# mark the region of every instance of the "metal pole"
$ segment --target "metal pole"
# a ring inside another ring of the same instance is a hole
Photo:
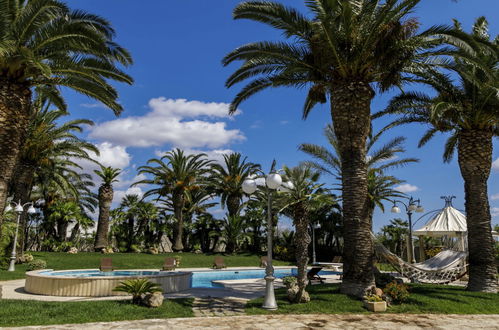
[[[408,208],[407,212],[408,216],[409,228],[409,239],[408,244],[409,254],[408,258],[411,263],[415,263],[414,252],[412,236],[412,213]]]
[[[312,263],[314,264],[316,263],[316,259],[315,242],[315,227],[316,226],[312,225],[312,231],[313,235],[311,236],[313,236],[312,241],[313,239],[313,256],[312,256],[313,258]]]
[[[275,299],[274,288],[274,279],[275,281],[274,273],[274,269],[272,265],[272,213],[271,202],[272,204],[271,196],[271,192],[269,188],[267,188],[268,199],[267,212],[267,229],[267,258],[266,275],[264,278],[266,282],[266,292],[264,302],[262,308],[270,310],[277,310],[278,307]]]
[[[18,212],[18,215],[16,225],[16,229],[15,234],[13,247],[11,257],[10,264],[8,270],[9,271],[15,271],[16,253],[17,243],[18,233],[18,229],[20,218],[22,212]]]

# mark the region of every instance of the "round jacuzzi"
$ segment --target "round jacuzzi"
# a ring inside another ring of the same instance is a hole
[[[36,294],[58,296],[76,296],[80,297],[89,296],[105,296],[126,295],[126,293],[113,291],[113,289],[125,280],[140,278],[146,278],[161,285],[164,293],[168,293],[181,291],[190,289],[192,272],[129,270],[123,270],[108,272],[102,272],[98,270],[67,270],[57,271],[44,269],[26,273],[25,291],[31,293]]]

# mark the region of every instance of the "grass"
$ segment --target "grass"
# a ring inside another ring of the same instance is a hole
[[[73,323],[100,322],[162,318],[185,317],[189,317],[193,316],[192,308],[193,298],[184,298],[180,299],[165,300],[162,306],[155,308],[151,308],[134,305],[129,301],[98,301],[76,302],[50,302],[23,300],[1,300],[0,317],[0,327],[38,325],[47,325]]]
[[[405,304],[389,306],[388,313],[430,313],[453,314],[496,314],[499,310],[499,294],[468,292],[461,287],[452,286],[409,284],[410,298]],[[339,293],[339,284],[326,284],[324,285],[315,285],[307,288],[312,299],[310,303],[302,304],[291,304],[287,299],[284,289],[276,290],[276,297],[278,301],[279,309],[273,312],[262,309],[263,298],[251,300],[246,306],[246,313],[251,315],[262,314],[304,314],[321,313],[328,314],[351,313],[369,313],[363,307],[362,302],[354,298]]]
[[[30,252],[37,259],[44,259],[47,263],[47,268],[56,270],[75,269],[93,269],[98,268],[102,257],[111,257],[113,260],[113,266],[117,269],[160,269],[162,266],[166,257],[170,257],[178,255],[182,257],[180,267],[185,268],[212,267],[215,254],[174,253],[160,254],[156,255],[140,253],[117,253],[108,255],[104,255],[100,253],[84,252],[76,254],[61,253],[55,252]],[[259,267],[260,261],[260,255],[245,253],[243,254],[224,256],[225,263],[228,267],[249,266]],[[18,264],[14,272],[8,272],[5,268],[0,271],[0,281],[19,279],[25,278],[26,264]],[[295,263],[280,261],[274,261],[274,265],[281,266],[292,265]]]

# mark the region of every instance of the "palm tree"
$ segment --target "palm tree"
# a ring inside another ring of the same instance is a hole
[[[497,65],[499,57],[499,39],[495,38],[492,44],[493,50],[483,47],[480,52],[472,50],[460,44],[456,44],[456,54],[463,57],[456,56],[446,65],[457,77],[456,81],[449,75],[437,72],[431,72],[421,76],[421,80],[432,87],[438,93],[434,98],[421,93],[403,93],[394,98],[387,109],[379,114],[398,113],[403,115],[401,119],[395,121],[393,125],[415,122],[426,124],[430,126],[419,142],[420,147],[424,145],[438,132],[447,132],[451,134],[446,143],[443,157],[445,162],[450,162],[457,148],[459,166],[464,182],[466,212],[467,216],[469,259],[469,275],[468,290],[477,291],[497,292],[497,270],[494,264],[494,243],[491,232],[491,216],[488,195],[487,181],[490,174],[492,159],[493,136],[499,135],[499,98],[497,91],[499,72]],[[475,21],[471,35],[479,44],[487,44],[489,40],[487,21],[482,16]],[[460,29],[460,25],[456,21],[456,28]]]
[[[245,220],[245,218],[238,215],[232,216],[226,213],[226,216],[223,220],[223,228],[221,233],[225,239],[226,245],[226,252],[232,254],[238,251],[241,244],[245,239],[249,238],[249,236],[246,232],[248,225]]]
[[[310,223],[310,214],[315,204],[319,204],[321,199],[327,198],[328,194],[324,194],[325,190],[321,188],[322,184],[318,184],[320,173],[311,169],[309,166],[302,166],[291,168],[284,166],[285,178],[293,183],[288,192],[283,197],[285,205],[282,209],[283,213],[291,218],[295,227],[294,243],[296,250],[296,259],[298,272],[297,281],[299,290],[295,298],[295,303],[300,303],[307,283],[307,268],[309,257],[308,250],[311,240],[308,230]]]
[[[398,158],[397,154],[405,152],[403,145],[406,139],[403,137],[395,137],[391,139],[380,148],[375,150],[374,147],[386,130],[384,129],[375,134],[371,131],[368,137],[366,148],[367,182],[368,189],[367,202],[367,218],[372,224],[372,219],[375,208],[378,207],[384,212],[384,208],[383,201],[390,201],[395,198],[406,196],[393,188],[402,181],[392,176],[385,175],[384,172],[391,169],[400,167],[419,161],[415,158]],[[304,163],[319,171],[333,176],[340,181],[342,180],[342,165],[339,155],[339,149],[338,140],[332,125],[327,125],[324,130],[324,134],[327,139],[331,149],[313,144],[304,143],[299,146],[300,150],[313,157],[316,161],[309,161]]]
[[[64,102],[60,93],[59,87],[69,88],[99,101],[117,113],[121,112],[122,107],[117,101],[118,93],[107,81],[111,80],[132,83],[132,78],[118,68],[116,64],[127,65],[132,63],[131,54],[113,41],[115,32],[108,21],[101,17],[79,10],[72,10],[61,0],[0,0],[0,169],[0,209],[4,210],[7,193],[7,188],[12,176],[24,139],[31,113],[31,104],[32,88],[38,86],[60,109],[64,109]]]
[[[222,205],[226,207],[229,215],[234,216],[239,214],[242,199],[244,195],[242,188],[242,183],[247,177],[256,173],[260,166],[246,161],[246,157],[242,159],[241,153],[232,153],[223,155],[224,159],[224,163],[222,164],[215,163],[211,165],[212,172],[210,177],[211,189],[214,193],[220,196]]]
[[[147,164],[155,164],[158,166],[141,166],[139,169],[139,174],[147,174],[152,175],[152,179],[145,179],[133,184],[150,184],[159,186],[146,192],[143,197],[158,195],[158,198],[168,196],[171,200],[173,211],[177,225],[174,232],[174,241],[173,250],[178,251],[183,251],[184,211],[187,193],[202,188],[206,181],[205,176],[209,170],[210,161],[204,158],[207,156],[204,153],[187,155],[181,150],[177,148],[167,153],[161,159],[150,159]]]
[[[48,219],[55,227],[57,231],[57,237],[60,242],[65,242],[67,239],[67,229],[70,223],[74,222],[78,223],[83,216],[82,211],[80,207],[76,202],[72,201],[59,200],[51,206],[51,210],[50,215]]]
[[[427,48],[438,45],[438,40],[427,37],[440,32],[458,33],[441,27],[434,27],[420,34],[415,34],[419,25],[415,19],[407,18],[420,0],[396,0],[383,2],[374,0],[306,0],[306,5],[311,14],[310,18],[293,9],[278,3],[263,1],[242,2],[234,10],[234,19],[249,19],[263,23],[280,30],[289,42],[257,42],[241,46],[224,57],[223,64],[227,65],[235,61],[242,61],[242,66],[228,78],[226,85],[230,87],[245,80],[255,78],[240,91],[231,103],[230,112],[234,113],[242,101],[267,88],[284,86],[309,89],[303,110],[303,118],[307,117],[314,106],[319,103],[326,103],[329,96],[332,121],[337,135],[342,168],[342,192],[345,229],[344,273],[341,291],[361,297],[374,282],[372,267],[373,261],[373,247],[370,222],[367,218],[367,194],[366,139],[370,130],[370,106],[377,86],[381,92],[403,83],[407,72],[411,73],[429,66],[424,60],[434,53]]]
[[[122,220],[126,222],[124,233],[124,237],[126,240],[126,251],[132,251],[132,245],[134,245],[136,241],[135,232],[136,223],[138,219],[140,212],[141,204],[141,200],[137,194],[126,194],[120,203],[119,208],[123,214]]]
[[[50,110],[51,104],[45,99],[41,97],[36,99],[33,105],[34,115],[30,121],[25,143],[21,149],[18,162],[14,172],[15,182],[10,182],[10,192],[13,196],[13,200],[24,203],[28,202],[33,186],[33,182],[36,171],[40,171],[42,167],[46,167],[58,159],[63,158],[70,159],[74,161],[81,159],[91,160],[91,153],[99,154],[98,149],[92,144],[85,141],[78,137],[75,133],[82,133],[84,125],[93,125],[93,121],[82,119],[78,119],[60,123],[62,117],[67,115],[67,112],[59,110]],[[22,213],[20,221],[20,232],[23,233],[26,225],[26,215]],[[24,235],[20,235],[20,242],[21,254],[24,250],[25,240]]]
[[[402,257],[403,251],[403,246],[406,238],[408,234],[408,222],[398,218],[396,219],[391,219],[389,225],[386,225],[381,228],[381,233],[383,242],[381,243],[384,245],[391,248],[392,251]]]
[[[94,251],[99,251],[108,246],[109,225],[111,204],[113,200],[114,192],[113,187],[113,183],[118,182],[117,178],[120,174],[122,170],[111,167],[106,167],[101,165],[99,170],[94,170],[95,173],[101,178],[102,182],[98,190],[99,210],[98,222],[94,247]]]

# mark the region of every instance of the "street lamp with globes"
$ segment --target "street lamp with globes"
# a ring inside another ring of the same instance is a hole
[[[272,265],[272,244],[273,246],[272,237],[273,237],[272,230],[272,190],[275,190],[285,192],[295,187],[291,182],[283,182],[281,175],[276,171],[271,170],[271,174],[265,175],[263,172],[261,177],[265,178],[265,183],[267,199],[267,256],[266,275],[264,278],[266,282],[266,290],[264,302],[262,308],[270,310],[275,310],[278,308],[275,297],[274,290],[274,269]],[[242,185],[242,189],[246,194],[251,195],[257,190],[258,186],[256,178],[253,175],[243,181]],[[274,168],[275,162],[271,167]]]
[[[397,204],[398,203],[402,204],[405,208],[408,218],[409,233],[408,250],[408,258],[410,263],[415,263],[414,251],[412,239],[412,212],[414,211],[418,213],[424,212],[424,208],[422,207],[420,199],[415,199],[411,196],[407,204],[399,200],[393,200],[393,206],[391,209],[391,213],[400,213],[401,211]]]
[[[29,205],[28,211],[27,209],[28,214],[32,214],[36,213],[36,209],[34,207],[32,202],[25,203],[23,206],[21,202],[20,200],[19,203],[12,202],[12,203],[7,205],[5,212],[9,212],[13,210],[17,213],[17,217],[15,234],[14,239],[13,246],[10,263],[8,271],[15,271],[16,253],[18,233],[18,230],[20,218],[24,210],[24,206],[25,207]]]

